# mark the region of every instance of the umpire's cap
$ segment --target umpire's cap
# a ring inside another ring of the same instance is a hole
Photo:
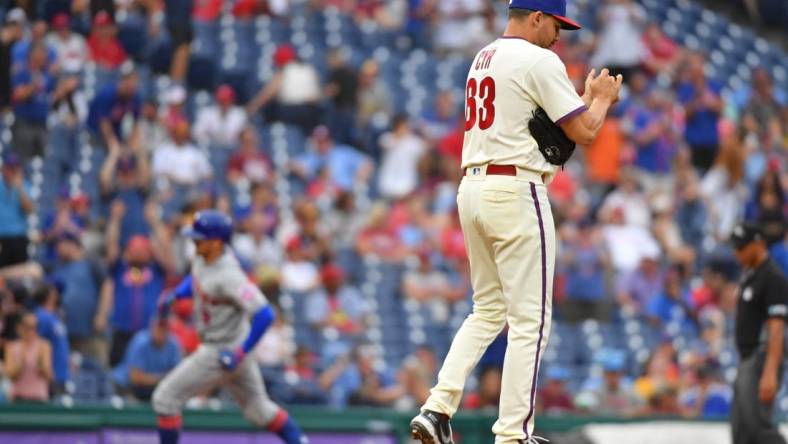
[[[763,240],[764,238],[762,230],[756,223],[746,222],[738,225],[733,229],[729,241],[732,247],[737,250],[742,248],[753,242]]]
[[[561,29],[570,30],[576,30],[581,29],[581,25],[566,17],[566,0],[509,0],[509,9],[525,9],[535,11],[539,11],[552,16],[561,23]]]
[[[191,227],[186,229],[184,233],[185,236],[195,240],[200,240],[219,239],[225,242],[229,242],[232,236],[233,230],[233,222],[230,216],[216,210],[205,210],[197,213]]]

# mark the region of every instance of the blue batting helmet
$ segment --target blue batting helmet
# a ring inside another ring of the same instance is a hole
[[[190,238],[197,240],[219,239],[225,242],[229,242],[232,236],[233,230],[233,222],[230,216],[216,210],[205,210],[197,213],[191,227],[186,230],[185,235]]]

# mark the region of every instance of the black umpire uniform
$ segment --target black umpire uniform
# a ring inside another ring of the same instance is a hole
[[[734,396],[730,419],[734,444],[785,444],[786,440],[782,437],[772,421],[774,399],[779,390],[784,369],[784,333],[785,321],[788,316],[788,281],[779,268],[769,257],[762,231],[756,225],[742,224],[734,229],[731,239],[738,260],[744,269],[738,291],[735,331],[735,339],[740,358],[734,389]]]

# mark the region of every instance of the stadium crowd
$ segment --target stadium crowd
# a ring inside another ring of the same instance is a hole
[[[80,394],[79,373],[106,374],[98,400],[116,394],[131,402],[148,400],[157,382],[199,344],[188,303],[179,303],[166,328],[155,322],[157,299],[186,273],[193,247],[179,235],[197,210],[216,207],[233,215],[238,229],[231,247],[281,314],[255,351],[273,397],[286,403],[414,408],[425,400],[445,350],[413,343],[407,358],[393,364],[368,340],[372,319],[382,317],[363,288],[365,258],[405,267],[395,303],[416,305],[430,324],[449,326],[453,312],[468,309],[471,292],[462,234],[455,206],[464,124],[461,84],[438,92],[429,108],[416,115],[398,107],[374,57],[355,63],[340,46],[325,52],[320,66],[303,59],[291,44],[279,44],[271,55],[274,72],[258,91],[242,91],[230,81],[217,86],[199,107],[189,62],[192,24],[267,19],[287,23],[293,14],[320,14],[327,8],[352,19],[352,26],[381,29],[392,45],[423,49],[432,58],[468,58],[500,32],[502,10],[488,1],[268,0],[174,0],[56,1],[7,1],[0,39],[0,109],[10,137],[4,134],[0,188],[0,253],[3,399],[8,402],[60,400]],[[723,369],[729,362],[738,270],[726,242],[735,223],[745,218],[764,224],[773,257],[788,274],[788,202],[788,96],[774,84],[767,68],[753,70],[750,83],[732,91],[705,73],[705,53],[689,51],[667,37],[636,2],[609,0],[599,7],[596,31],[565,37],[556,47],[579,90],[590,67],[608,67],[625,75],[627,91],[593,145],[581,148],[549,186],[559,240],[554,296],[557,326],[625,325],[631,319],[656,332],[657,344],[631,366],[629,348],[600,347],[588,361],[601,371],[578,375],[559,357],[545,358],[538,397],[542,410],[555,413],[710,416],[727,413],[731,396]],[[489,350],[462,405],[470,409],[496,409],[505,332]],[[119,18],[140,20],[149,45],[168,39],[167,63],[119,31]],[[286,147],[294,155],[283,163],[269,144],[278,121],[305,146]],[[84,144],[93,147],[96,175],[72,181]],[[42,169],[56,175],[55,194],[48,202],[31,184]],[[84,86],[86,70],[105,72],[107,81],[90,90]],[[157,94],[144,87],[146,78],[164,79]],[[317,341],[297,341],[298,329],[310,329]],[[281,181],[289,184],[290,200],[278,193]],[[209,392],[192,403],[197,406],[216,394]],[[677,347],[676,336],[689,339]]]

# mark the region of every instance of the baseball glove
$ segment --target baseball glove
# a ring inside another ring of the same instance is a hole
[[[575,149],[576,145],[572,140],[568,138],[564,132],[558,125],[553,122],[542,108],[539,108],[533,112],[533,116],[528,125],[531,134],[537,142],[539,150],[548,162],[554,165],[561,166],[565,164],[571,157]]]

